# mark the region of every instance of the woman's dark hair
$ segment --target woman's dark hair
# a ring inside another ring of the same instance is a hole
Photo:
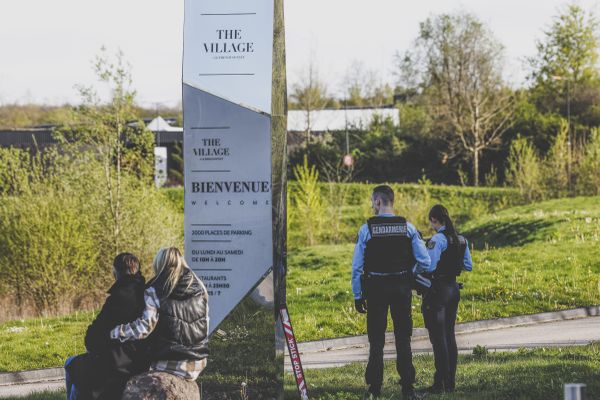
[[[117,255],[113,262],[113,268],[115,272],[117,280],[126,275],[134,275],[138,273],[140,269],[140,263],[137,257],[130,253],[121,253]]]
[[[437,204],[432,207],[429,213],[429,217],[430,221],[433,218],[440,222],[441,224],[445,225],[445,231],[456,241],[458,241],[458,234],[450,217],[448,211],[443,205]]]

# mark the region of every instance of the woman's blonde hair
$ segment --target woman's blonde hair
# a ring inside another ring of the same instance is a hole
[[[165,283],[163,288],[165,296],[169,296],[175,288],[181,276],[183,269],[189,267],[178,248],[174,247],[169,247],[167,248],[161,248],[155,257],[153,263],[153,270],[156,277],[162,274],[167,274],[164,278]],[[189,284],[190,284],[194,281],[190,280]]]

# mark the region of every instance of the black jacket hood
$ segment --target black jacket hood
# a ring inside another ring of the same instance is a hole
[[[139,270],[136,274],[132,275],[124,275],[119,279],[108,289],[107,293],[111,294],[120,289],[121,288],[132,285],[145,285],[145,279]]]

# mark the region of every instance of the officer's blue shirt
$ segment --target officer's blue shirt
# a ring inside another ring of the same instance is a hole
[[[448,244],[447,240],[445,236],[442,232],[446,229],[443,225],[431,239],[428,243],[427,248],[431,262],[431,271],[435,271],[436,269],[442,253],[447,249]],[[473,264],[468,244],[468,241],[466,248],[463,261],[463,269],[471,273]]]
[[[360,279],[363,273],[364,263],[364,254],[367,242],[371,237],[368,224],[364,224],[360,228],[352,259],[352,276],[351,281],[354,298],[359,300],[362,296],[362,291]],[[412,246],[413,252],[416,262],[414,269],[417,273],[430,272],[430,258],[426,248],[425,244],[417,230],[411,223],[407,222],[407,226],[408,234],[412,241]],[[380,217],[393,217],[395,214],[379,214]]]

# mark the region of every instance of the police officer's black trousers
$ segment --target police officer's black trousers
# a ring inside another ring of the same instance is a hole
[[[412,299],[410,275],[404,277],[371,277],[366,280],[367,294],[367,330],[370,347],[368,364],[366,370],[365,377],[366,383],[372,387],[380,387],[383,381],[383,353],[387,323],[388,308],[390,311],[394,327],[397,360],[396,367],[401,379],[400,383],[404,390],[412,389],[415,379],[415,371],[412,361],[411,341],[412,326],[411,303]]]
[[[457,363],[457,348],[455,336],[455,325],[460,295],[458,284],[452,281],[436,281],[431,290],[426,296],[423,301],[422,310],[426,327],[428,329],[430,341],[433,347],[435,367],[434,386],[449,389],[454,389]]]

